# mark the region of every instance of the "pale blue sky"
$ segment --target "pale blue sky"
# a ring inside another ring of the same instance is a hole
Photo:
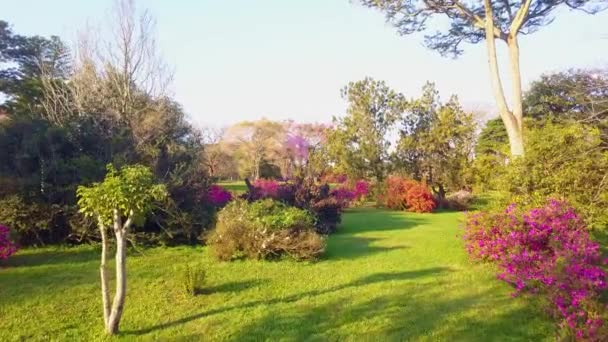
[[[422,46],[422,36],[398,36],[393,28],[386,23],[382,14],[344,0],[141,0],[137,3],[150,9],[158,21],[159,41],[164,57],[175,69],[174,93],[195,122],[204,125],[221,126],[239,121],[265,117],[273,119],[294,119],[298,121],[329,121],[333,115],[342,115],[346,105],[340,97],[340,89],[349,82],[368,76],[387,81],[389,85],[410,97],[419,95],[421,86],[428,80],[436,82],[443,98],[455,92],[468,109],[493,108],[484,45],[467,46],[465,55],[455,60],[444,58]],[[591,17],[578,12],[563,11],[552,24],[534,35],[522,38],[521,44],[523,80],[526,84],[544,72],[572,67],[608,66],[608,11]],[[23,34],[58,35],[71,42],[77,31],[89,21],[97,22],[111,5],[111,0],[2,0],[1,18],[11,23],[15,31]]]

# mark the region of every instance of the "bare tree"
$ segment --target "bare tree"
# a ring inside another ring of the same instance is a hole
[[[71,78],[63,84],[55,82],[52,74],[45,71],[43,86],[48,112],[59,117],[61,112],[76,115],[96,115],[123,124],[132,124],[141,120],[143,115],[151,111],[161,111],[168,93],[168,88],[172,80],[172,73],[164,61],[158,49],[155,37],[156,22],[148,10],[137,11],[134,0],[117,0],[108,18],[110,22],[103,27],[110,27],[108,38],[103,38],[96,33],[102,30],[89,28],[80,32],[76,46]]]
[[[524,154],[523,137],[523,115],[519,44],[518,39],[519,34],[530,34],[553,21],[553,13],[560,7],[583,10],[588,13],[595,13],[605,8],[605,1],[577,0],[477,0],[470,1],[451,0],[359,0],[366,6],[380,9],[397,28],[400,34],[408,34],[426,30],[435,18],[447,19],[449,26],[446,32],[438,32],[424,37],[427,46],[443,55],[457,56],[463,52],[460,46],[463,42],[475,44],[485,40],[494,97],[501,117],[506,127],[510,143],[512,156],[520,156]],[[496,52],[496,40],[503,41],[507,46],[509,53],[509,71],[512,82],[512,102],[510,108],[506,100]]]
[[[227,159],[227,153],[223,145],[222,140],[225,134],[226,129],[224,128],[217,129],[215,128],[207,127],[202,130],[202,136],[204,147],[204,162],[210,177],[216,177],[221,163]]]

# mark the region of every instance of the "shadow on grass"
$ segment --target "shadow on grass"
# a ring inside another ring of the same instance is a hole
[[[398,250],[407,248],[407,246],[373,246],[374,243],[383,239],[376,238],[355,236],[344,234],[333,236],[329,239],[328,238],[326,251],[322,259],[328,261],[346,259],[352,259],[356,258],[394,250]]]
[[[7,260],[2,265],[9,267],[15,267],[26,266],[31,267],[35,266],[67,264],[86,263],[99,260],[101,252],[97,249],[92,247],[90,248],[68,248],[41,250],[31,249],[24,253],[18,253]]]
[[[365,232],[386,231],[412,229],[417,226],[429,223],[429,219],[421,215],[409,213],[384,210],[380,211],[368,208],[361,208],[357,209],[349,209],[349,214],[341,224],[336,235],[345,234],[355,234]]]
[[[350,302],[346,305],[344,300],[337,300],[321,305],[306,305],[287,311],[283,310],[279,313],[270,311],[261,319],[243,327],[233,340],[239,341],[256,340],[262,338],[269,340],[348,340],[353,338],[356,333],[356,340],[387,341],[419,340],[425,337],[436,341],[442,334],[448,336],[449,340],[469,341],[540,340],[547,337],[550,326],[545,323],[535,310],[528,307],[514,309],[493,317],[481,314],[469,315],[466,311],[473,310],[482,312],[498,305],[503,305],[510,299],[506,297],[498,298],[490,291],[474,295],[451,297],[447,294],[429,298],[430,294],[423,289],[415,294],[405,289],[399,294],[382,296],[354,304]],[[538,321],[542,328],[532,322]]]
[[[231,282],[209,287],[204,287],[201,292],[201,294],[225,293],[240,292],[257,286],[262,284],[264,280],[254,279],[252,280],[241,281],[235,282]]]
[[[266,306],[284,303],[296,302],[307,297],[323,295],[343,290],[344,289],[368,285],[387,281],[402,280],[406,280],[430,276],[436,276],[450,271],[448,268],[440,267],[411,271],[392,273],[379,273],[364,277],[352,282],[326,289],[314,290],[281,298],[277,298],[266,300],[254,301],[233,306],[209,310],[193,315],[176,320],[156,325],[148,328],[123,332],[124,335],[142,335],[155,331],[169,328],[184,324],[201,318],[236,310],[251,308],[262,305]]]

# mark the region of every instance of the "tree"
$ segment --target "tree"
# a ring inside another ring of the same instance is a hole
[[[293,176],[302,177],[312,177],[320,175],[325,167],[319,157],[326,139],[327,125],[314,123],[298,124],[289,121],[286,128],[287,133],[284,144],[281,152],[285,161],[286,167],[284,167],[283,176],[289,178]]]
[[[419,99],[410,101],[410,105],[404,118],[395,156],[398,162],[402,165],[417,179],[424,181],[432,187],[434,193],[442,200],[445,196],[446,192],[460,189],[466,185],[465,174],[471,161],[474,144],[475,122],[472,114],[462,110],[457,98],[453,96],[445,103],[441,102],[433,83],[427,83],[423,88],[423,96]]]
[[[342,118],[334,118],[335,129],[328,136],[328,151],[337,166],[351,176],[358,178],[374,178],[379,181],[383,180],[387,173],[390,142],[388,138],[389,131],[405,110],[407,103],[404,96],[391,89],[382,81],[377,81],[371,78],[367,78],[363,80],[349,83],[342,91],[342,95],[349,103],[346,116]]]
[[[381,10],[402,35],[410,34],[426,30],[433,19],[439,18],[448,20],[449,24],[447,31],[426,35],[425,42],[430,49],[436,50],[442,55],[459,56],[462,52],[461,43],[477,44],[485,40],[494,95],[500,114],[508,133],[512,157],[524,155],[523,132],[523,108],[518,35],[523,34],[531,34],[553,21],[553,13],[560,7],[582,10],[589,13],[595,13],[605,8],[590,0],[523,0],[519,1],[505,0],[462,1],[458,0],[360,0],[363,5]],[[506,99],[496,53],[496,39],[506,43],[509,53],[510,74],[512,82],[512,104],[510,109]]]
[[[120,321],[124,308],[127,285],[126,264],[127,241],[131,226],[144,224],[146,216],[152,209],[153,202],[163,199],[166,195],[164,185],[154,184],[154,178],[151,170],[141,165],[127,166],[118,171],[108,164],[108,172],[103,182],[94,184],[88,187],[80,186],[77,191],[78,198],[78,204],[82,213],[97,220],[102,240],[102,247],[100,271],[105,330],[109,334],[114,334],[118,332]],[[112,226],[116,241],[116,289],[113,301],[110,307],[110,296],[107,264],[109,245],[108,232]]]
[[[240,164],[241,173],[244,177],[248,175],[255,179],[261,178],[262,166],[277,159],[285,134],[283,124],[265,119],[256,121],[245,121],[228,128],[226,134],[225,141],[234,152],[236,158]]]
[[[577,70],[571,70],[550,74],[542,75],[540,79],[532,82],[530,88],[524,95],[524,106],[526,114],[537,120],[551,120],[559,122],[575,122],[600,128],[605,146],[608,142],[608,70],[599,69],[589,70],[581,69]]]

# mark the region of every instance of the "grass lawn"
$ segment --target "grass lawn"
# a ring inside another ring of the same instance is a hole
[[[490,266],[470,263],[465,255],[459,235],[460,213],[411,214],[369,209],[356,209],[346,213],[340,232],[330,237],[325,258],[317,263],[242,261],[227,263],[214,262],[205,248],[158,248],[145,250],[143,255],[133,251],[128,258],[128,293],[119,340],[224,340],[241,341],[350,340],[381,341],[423,340],[468,341],[524,341],[553,340],[553,325],[529,298],[511,298],[509,287],[496,279]],[[9,260],[8,267],[0,270],[0,340],[104,340],[98,273],[99,250],[86,246],[80,248],[23,250]],[[208,284],[205,294],[190,298],[183,294],[174,265],[201,260],[208,265]]]
[[[240,194],[245,192],[247,191],[247,187],[244,181],[242,180],[238,180],[240,181],[224,181],[217,183],[219,185],[236,194]]]

